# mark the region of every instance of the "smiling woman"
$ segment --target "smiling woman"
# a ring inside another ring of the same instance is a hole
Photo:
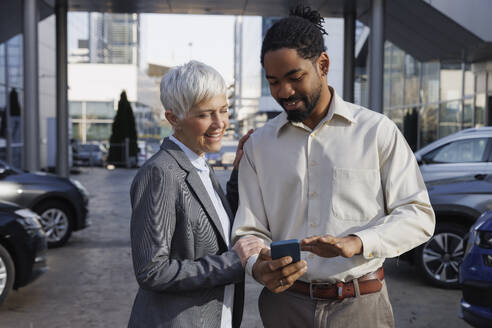
[[[175,129],[174,136],[201,157],[204,153],[220,151],[222,138],[229,122],[229,117],[226,94],[219,94],[208,100],[203,101],[191,109],[183,119],[180,119],[170,111],[166,111],[166,117]]]
[[[244,280],[244,268],[247,258],[259,252],[263,244],[257,237],[241,239],[230,248],[230,229],[237,202],[237,171],[231,175],[236,183],[228,184],[228,196],[224,194],[212,170],[207,165],[204,153],[220,151],[225,130],[228,124],[228,109],[225,83],[221,75],[211,67],[196,61],[192,61],[168,71],[161,81],[161,98],[166,117],[173,127],[173,135],[163,141],[160,151],[143,165],[132,183],[131,192],[132,205],[131,242],[135,275],[140,286],[130,317],[129,327],[239,327],[242,314],[242,286],[238,284]],[[237,167],[247,135],[239,143],[234,167]]]

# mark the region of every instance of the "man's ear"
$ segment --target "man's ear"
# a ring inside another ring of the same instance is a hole
[[[318,58],[318,69],[319,69],[322,76],[326,77],[329,71],[330,61],[328,56],[326,52],[322,52]]]
[[[179,122],[179,118],[172,112],[168,110],[166,111],[165,112],[165,116],[169,123],[176,129],[176,126],[177,128]]]

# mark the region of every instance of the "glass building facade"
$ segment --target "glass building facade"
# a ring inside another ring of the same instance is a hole
[[[384,114],[391,118],[403,133],[412,149],[416,150],[438,139],[466,128],[487,126],[485,121],[486,101],[486,72],[474,73],[471,69],[471,65],[463,62],[446,62],[442,61],[420,62],[391,43],[386,40],[385,45],[384,74]],[[361,99],[360,104],[367,107],[367,79],[364,72],[359,72],[355,90],[360,93],[356,99]]]
[[[72,137],[77,140],[80,140],[84,143],[92,141],[109,140],[113,119],[116,113],[113,102],[78,101],[69,101],[69,108],[72,124]]]
[[[0,159],[8,162],[7,155],[7,133],[10,133],[11,151],[11,164],[17,167],[21,166],[23,144],[22,141],[22,123],[21,116],[23,104],[24,83],[23,82],[23,36],[20,34],[10,39],[5,42],[0,44]],[[7,119],[9,127],[7,128]]]
[[[114,102],[92,101],[69,101],[69,107],[72,124],[72,136],[75,140],[79,140],[83,143],[95,141],[108,141],[110,137],[111,133],[114,116],[116,115],[117,106]],[[158,125],[155,116],[150,107],[139,103],[132,102],[131,104],[135,119],[138,136],[139,139],[154,139],[159,140],[168,135],[170,131],[167,131]]]

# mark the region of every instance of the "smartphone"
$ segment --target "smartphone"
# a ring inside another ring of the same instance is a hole
[[[287,240],[272,242],[270,246],[272,259],[276,259],[281,258],[285,256],[289,256],[293,259],[292,263],[298,262],[300,259],[300,241],[296,239]]]

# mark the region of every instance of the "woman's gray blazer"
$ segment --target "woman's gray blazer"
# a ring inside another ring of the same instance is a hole
[[[225,285],[236,283],[233,313],[233,327],[239,327],[241,321],[243,302],[244,273],[238,254],[227,248],[219,218],[199,176],[187,157],[177,145],[166,138],[162,143],[160,151],[144,164],[135,177],[131,187],[132,216],[131,221],[131,245],[134,270],[139,286],[129,321],[129,327],[220,327],[224,290]],[[214,185],[232,222],[233,215],[226,199],[212,172],[211,177]]]

